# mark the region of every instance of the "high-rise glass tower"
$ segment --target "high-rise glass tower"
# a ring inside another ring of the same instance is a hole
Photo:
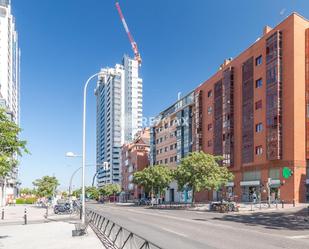
[[[95,93],[97,100],[97,160],[97,179],[99,187],[107,183],[120,183],[121,175],[121,146],[125,143],[132,141],[135,135],[142,127],[142,80],[139,76],[138,71],[139,67],[137,61],[125,55],[121,64],[116,64],[115,68],[102,68],[99,77]],[[108,167],[103,167],[104,162],[108,162]]]
[[[11,0],[0,0],[0,108],[3,108],[8,114],[11,120],[17,124],[19,124],[19,114],[20,106],[19,108],[20,74],[19,76],[20,68],[20,51],[18,45],[18,35],[16,29],[14,16],[12,15],[11,8]],[[15,197],[17,193],[17,166],[12,169],[12,170],[8,176],[0,180],[2,188],[0,190],[1,200],[0,198],[1,205],[5,204],[11,199]]]

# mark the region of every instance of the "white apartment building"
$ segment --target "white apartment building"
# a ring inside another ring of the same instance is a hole
[[[0,104],[1,108],[4,108],[14,122],[18,124],[20,119],[19,114],[19,92],[20,88],[19,86],[20,82],[19,78],[20,66],[19,62],[20,60],[20,51],[18,45],[18,36],[15,25],[15,20],[11,10],[11,0],[0,0]],[[17,167],[15,167],[6,179],[0,179],[1,188],[0,189],[0,195],[1,197],[0,204],[5,205],[8,201],[10,199],[17,195]]]
[[[95,93],[97,100],[97,137],[96,141],[97,167],[97,176],[98,188],[108,183],[120,183],[121,175],[121,146],[133,140],[134,136],[142,127],[142,80],[139,76],[138,72],[139,68],[137,61],[125,55],[121,64],[116,64],[114,68],[102,68],[99,77]],[[109,163],[107,167],[103,167],[104,162]]]

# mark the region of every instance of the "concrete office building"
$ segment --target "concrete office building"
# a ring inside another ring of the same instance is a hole
[[[108,183],[120,183],[121,175],[121,146],[132,141],[135,135],[142,127],[142,80],[138,74],[138,62],[125,55],[121,64],[117,64],[114,68],[105,68],[101,70],[98,81],[95,93],[97,101],[97,169],[98,173],[97,175],[98,187]],[[105,168],[102,166],[104,162],[108,162],[109,167]]]
[[[19,113],[20,109],[19,104],[19,94],[20,88],[19,71],[20,51],[18,45],[18,36],[15,25],[15,20],[11,10],[11,0],[0,0],[0,100],[1,104],[0,105],[8,114],[11,120],[17,124],[19,124]],[[7,203],[9,199],[11,199],[15,197],[17,193],[17,175],[18,171],[16,166],[5,179],[1,179],[2,188],[0,189],[1,195],[1,204],[3,205]]]

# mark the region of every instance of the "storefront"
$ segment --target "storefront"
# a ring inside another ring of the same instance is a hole
[[[281,184],[280,180],[272,179],[270,181],[270,189],[269,187],[270,195],[270,201],[273,202],[280,200],[280,188]]]
[[[257,202],[260,197],[260,184],[261,186],[260,180],[255,180],[253,181],[241,181],[240,184],[242,191],[241,201],[244,202]]]
[[[309,179],[306,179],[306,201],[309,202]]]

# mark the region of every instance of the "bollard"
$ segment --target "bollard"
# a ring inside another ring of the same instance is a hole
[[[293,207],[295,207],[295,200],[293,198]]]
[[[2,210],[2,214],[1,219],[4,220],[4,207]]]
[[[283,200],[281,201],[282,207],[283,209],[284,207],[284,201]]]
[[[46,206],[46,216],[45,214],[47,220],[48,216],[48,206]]]
[[[27,211],[25,207],[24,214],[24,225],[27,225]]]
[[[278,209],[278,202],[276,200],[276,209]]]
[[[82,205],[80,208],[80,220],[82,220]]]

